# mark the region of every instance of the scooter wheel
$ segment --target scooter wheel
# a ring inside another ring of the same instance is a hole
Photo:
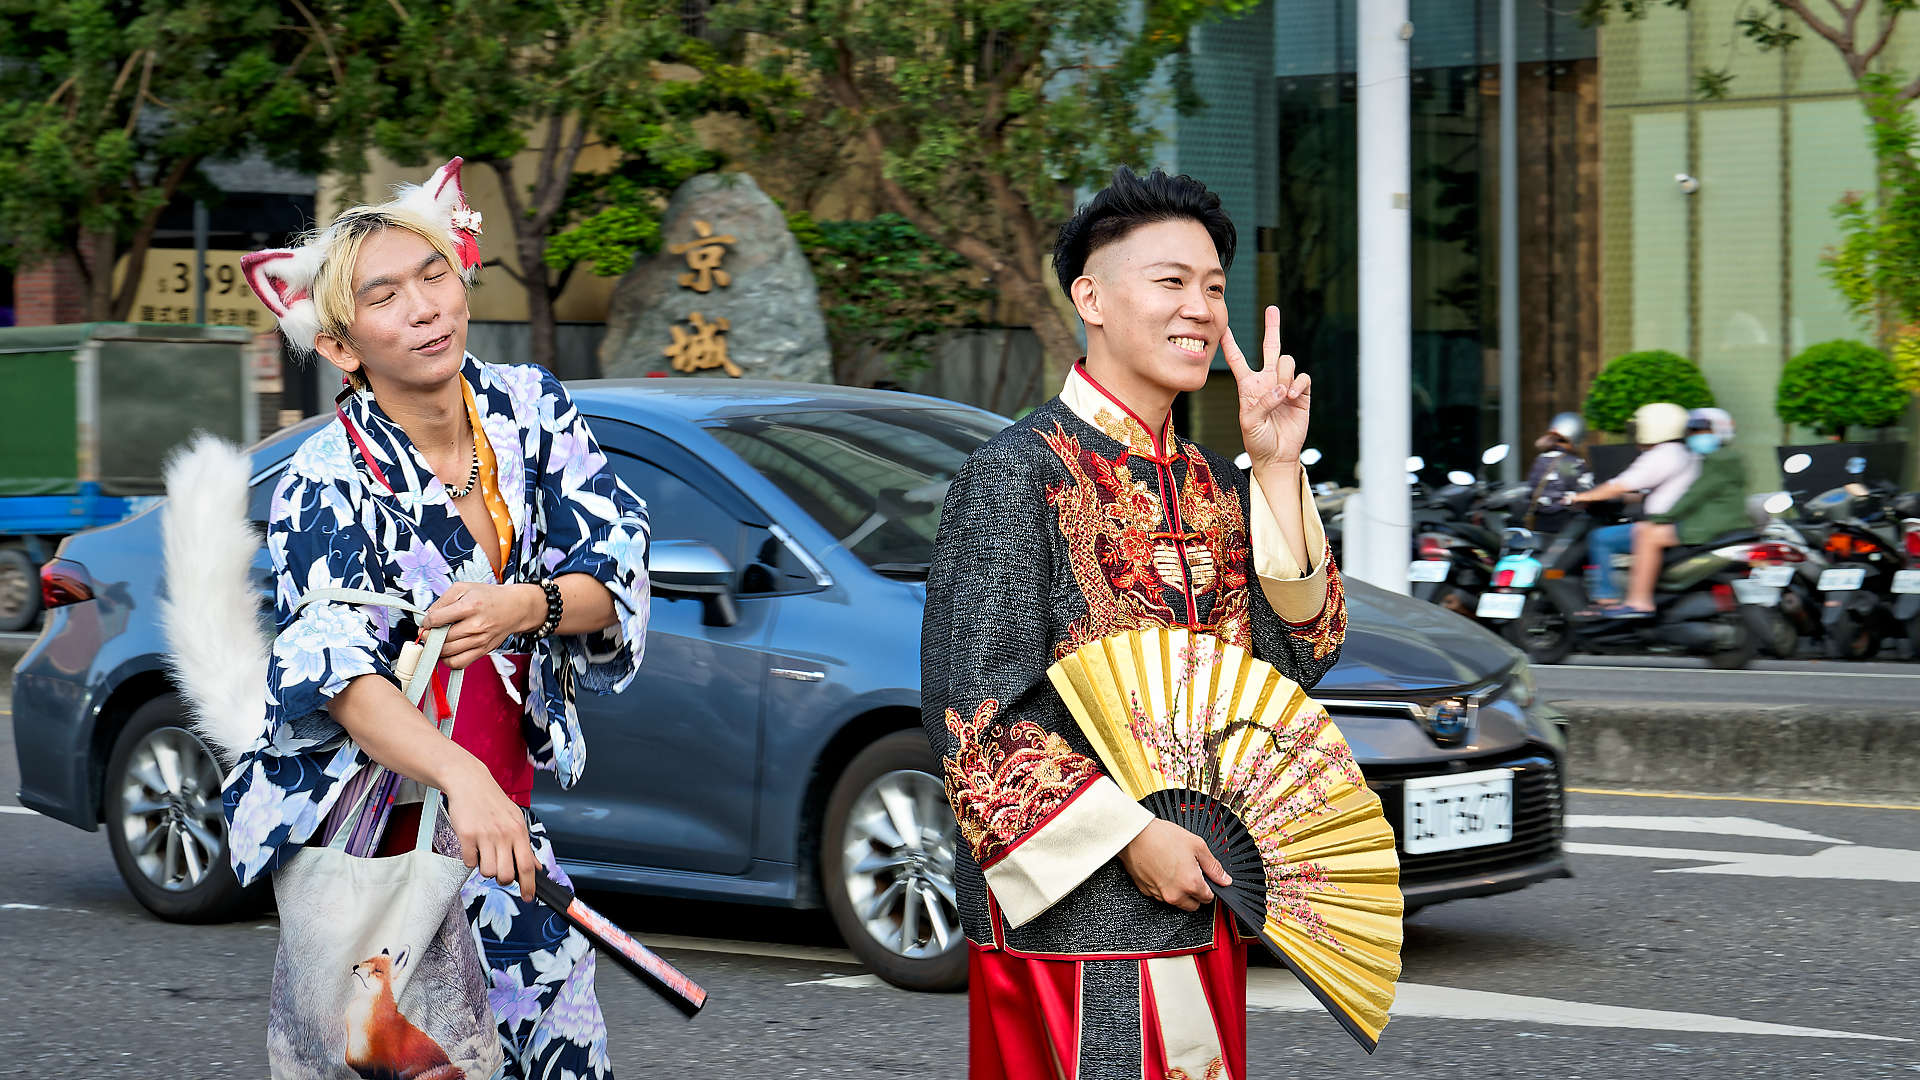
[[[1733,636],[1733,644],[1727,648],[1706,654],[1706,658],[1711,666],[1721,669],[1734,670],[1743,668],[1752,662],[1759,652],[1761,640],[1752,630],[1748,620],[1743,616],[1737,614],[1731,617],[1722,617],[1721,624],[1729,628]]]
[[[1830,658],[1844,660],[1861,661],[1870,659],[1876,655],[1880,645],[1879,636],[1872,624],[1854,618],[1850,615],[1842,615],[1827,625],[1825,641],[1827,654]]]
[[[1575,639],[1570,619],[1542,593],[1536,592],[1528,597],[1520,618],[1508,622],[1502,632],[1509,642],[1525,652],[1530,662],[1537,665],[1561,664],[1572,651]]]

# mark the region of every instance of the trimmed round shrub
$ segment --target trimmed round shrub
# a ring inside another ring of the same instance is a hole
[[[1616,434],[1623,434],[1635,411],[1642,405],[1657,402],[1671,402],[1690,409],[1716,405],[1713,394],[1697,365],[1683,356],[1665,350],[1650,350],[1620,355],[1604,366],[1590,386],[1583,411],[1587,421],[1593,428]]]
[[[1859,341],[1837,340],[1810,346],[1785,365],[1777,389],[1776,412],[1783,421],[1809,428],[1822,436],[1841,440],[1849,427],[1880,428],[1896,422],[1912,395],[1900,385],[1899,372],[1883,352]]]

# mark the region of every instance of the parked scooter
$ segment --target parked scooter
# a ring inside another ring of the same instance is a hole
[[[1908,492],[1895,498],[1888,509],[1898,518],[1903,547],[1909,567],[1895,573],[1891,588],[1894,602],[1892,617],[1897,627],[1903,631],[1907,644],[1907,659],[1920,659],[1920,493]]]
[[[1504,624],[1504,634],[1537,664],[1556,664],[1575,651],[1620,654],[1656,653],[1702,655],[1718,668],[1741,668],[1753,660],[1767,631],[1764,621],[1736,599],[1733,582],[1747,577],[1748,564],[1725,547],[1726,537],[1702,546],[1669,548],[1656,590],[1656,614],[1638,620],[1579,614],[1589,608],[1585,579],[1587,535],[1595,526],[1618,519],[1617,505],[1589,504],[1589,514],[1575,516],[1546,543],[1524,530],[1508,530],[1509,542],[1496,566],[1495,589],[1482,597],[1477,614]]]
[[[1744,559],[1750,567],[1748,578],[1735,582],[1735,594],[1742,604],[1765,610],[1774,629],[1762,643],[1767,652],[1786,660],[1798,654],[1801,641],[1824,642],[1823,609],[1817,582],[1829,565],[1823,546],[1823,534],[1782,518],[1794,507],[1790,493],[1753,496],[1748,509],[1758,528],[1756,540],[1735,555]]]
[[[1800,515],[1822,531],[1822,548],[1832,563],[1818,578],[1827,656],[1837,659],[1866,660],[1878,654],[1882,640],[1900,628],[1895,618],[1894,589],[1897,575],[1909,567],[1903,540],[1896,538],[1885,516],[1886,504],[1894,493],[1888,485],[1856,481],[1803,501]],[[1790,476],[1807,469],[1806,455],[1795,455],[1782,465]],[[1859,477],[1865,470],[1865,460],[1856,458],[1848,463],[1848,472]],[[1904,588],[1914,584],[1910,578],[1899,581]]]
[[[1413,560],[1409,565],[1410,595],[1468,616],[1474,615],[1480,596],[1490,587],[1501,540],[1497,526],[1505,521],[1508,500],[1500,498],[1492,482],[1460,469],[1447,474],[1448,484],[1416,501],[1413,513]],[[1505,460],[1510,448],[1501,443],[1482,452],[1481,463],[1488,468]],[[1414,475],[1425,463],[1417,458],[1409,460],[1409,472]]]

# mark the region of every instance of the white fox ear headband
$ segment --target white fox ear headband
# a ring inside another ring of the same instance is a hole
[[[317,310],[311,295],[313,281],[333,248],[334,232],[331,227],[303,246],[256,251],[241,258],[241,271],[247,283],[276,319],[290,346],[312,352],[319,329]],[[471,283],[481,263],[477,237],[482,233],[481,214],[468,206],[460,182],[461,158],[455,157],[437,170],[424,185],[402,185],[383,208],[445,230],[460,261],[461,275]]]

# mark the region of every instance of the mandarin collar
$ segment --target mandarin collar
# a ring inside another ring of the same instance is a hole
[[[1073,365],[1060,394],[1063,403],[1079,418],[1121,444],[1130,452],[1157,462],[1166,462],[1178,453],[1178,441],[1169,415],[1159,438],[1155,438],[1141,417],[1088,373],[1083,359]]]

